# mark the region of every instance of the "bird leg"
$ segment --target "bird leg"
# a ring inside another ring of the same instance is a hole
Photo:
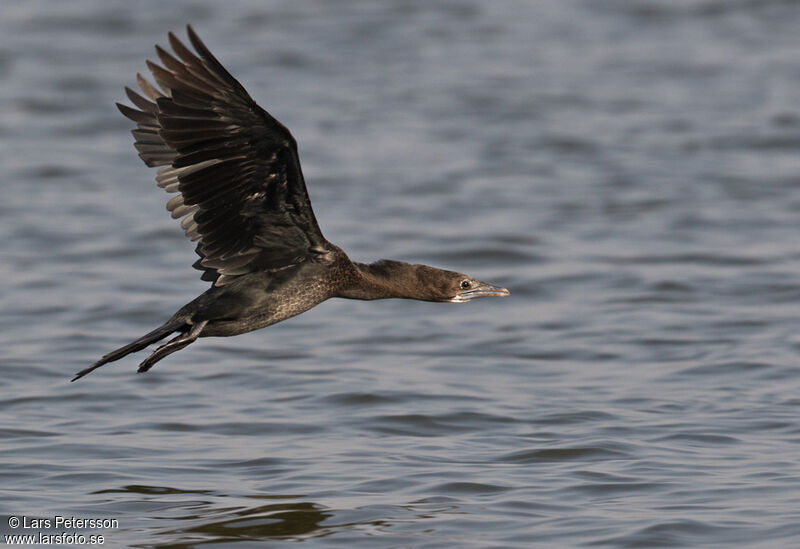
[[[188,332],[179,335],[163,345],[159,347],[146,359],[141,363],[138,369],[139,373],[146,372],[157,362],[172,353],[184,348],[196,340],[199,336],[202,330],[208,321],[206,320],[197,324],[193,324]]]

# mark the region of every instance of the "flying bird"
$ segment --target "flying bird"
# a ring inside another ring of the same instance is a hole
[[[120,112],[138,125],[132,132],[139,155],[148,167],[157,167],[156,184],[173,195],[166,208],[180,223],[187,237],[197,242],[195,268],[203,272],[201,279],[214,283],[208,290],[184,306],[160,327],[108,354],[75,375],[73,382],[98,368],[176,333],[140,364],[138,372],[146,372],[158,361],[192,343],[199,337],[237,335],[269,326],[304,312],[332,297],[366,300],[400,298],[439,302],[465,302],[477,297],[510,295],[508,290],[476,280],[468,275],[427,266],[383,259],[369,264],[352,262],[344,251],[324,238],[311,207],[299,161],[296,141],[287,128],[256,104],[244,88],[210,52],[191,27],[186,28],[194,53],[170,32],[167,37],[174,54],[155,46],[162,65],[146,61],[157,87],[140,75],[136,77],[143,96],[127,87],[126,94],[136,108],[117,103]]]

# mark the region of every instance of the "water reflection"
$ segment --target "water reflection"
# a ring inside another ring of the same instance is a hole
[[[198,535],[203,537],[202,543],[214,543],[226,541],[249,540],[266,540],[276,538],[286,538],[305,537],[320,529],[323,521],[330,516],[330,513],[323,512],[319,506],[311,502],[301,502],[293,501],[263,505],[231,511],[224,515],[221,519],[205,522],[186,528],[173,529],[165,533],[173,536],[179,542],[156,546],[160,547],[183,547],[182,534],[191,539]],[[201,514],[190,519],[201,521],[206,517]],[[217,511],[209,509],[215,516]]]
[[[322,522],[330,517],[332,513],[324,511],[321,505],[308,501],[303,501],[300,495],[258,495],[238,496],[223,494],[208,490],[187,490],[170,487],[138,485],[129,485],[125,487],[98,491],[94,494],[136,494],[144,496],[145,502],[158,504],[153,510],[155,519],[168,519],[171,524],[186,524],[182,527],[160,530],[155,537],[170,539],[169,543],[151,545],[162,548],[183,548],[202,544],[241,541],[261,541],[306,537],[320,530]],[[180,513],[176,516],[163,516],[170,514],[169,509],[175,509],[176,503]],[[127,500],[124,505],[130,506],[133,501]],[[246,504],[253,501],[252,506]]]

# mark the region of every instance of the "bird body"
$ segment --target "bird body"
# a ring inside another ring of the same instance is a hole
[[[199,336],[232,336],[260,329],[297,315],[336,295],[339,285],[345,283],[352,275],[339,257],[332,261],[337,264],[304,262],[280,270],[249,273],[223,286],[214,286],[180,309],[170,320],[185,322],[190,325],[208,322]]]
[[[461,303],[476,297],[509,295],[508,291],[456,272],[385,259],[369,264],[352,262],[342,249],[324,239],[313,212],[300,166],[296,142],[288,130],[252,100],[242,85],[229,74],[189,26],[187,32],[195,53],[169,32],[169,42],[177,57],[155,46],[164,67],[147,61],[160,90],[138,74],[138,84],[146,97],[126,88],[127,95],[138,110],[118,103],[120,112],[138,124],[132,132],[139,155],[149,167],[159,167],[156,179],[159,186],[175,195],[166,206],[190,239],[198,242],[196,268],[204,272],[201,278],[214,283],[208,290],[180,309],[159,328],[108,354],[76,375],[72,382],[99,367],[177,333],[173,339],[157,348],[139,367],[140,372],[147,371],[160,359],[189,345],[199,337],[236,335],[263,328],[301,313],[332,297],[366,300],[392,298]]]

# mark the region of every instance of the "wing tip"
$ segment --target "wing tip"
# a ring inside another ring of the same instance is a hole
[[[191,24],[187,24],[186,29],[187,35],[194,46],[197,47],[196,42],[202,43],[198,35],[193,28]]]
[[[164,95],[140,73],[137,73],[136,77],[137,83],[144,94],[152,100],[156,102],[159,97],[164,97]],[[151,63],[148,60],[147,63]]]
[[[118,109],[124,116],[133,121],[139,123],[143,122],[143,117],[147,117],[147,113],[137,110],[122,103],[117,102],[116,105]]]

